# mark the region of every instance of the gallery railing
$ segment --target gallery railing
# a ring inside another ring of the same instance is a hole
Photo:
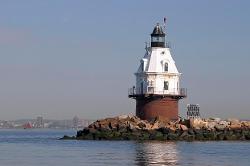
[[[159,95],[171,95],[175,96],[173,95],[180,96],[187,96],[187,89],[185,88],[172,89],[166,90],[154,90],[156,89],[152,87],[148,87],[148,89],[144,89],[142,90],[141,88],[137,88],[133,87],[134,88],[129,88],[128,93],[129,96],[142,95],[148,95],[152,94]]]

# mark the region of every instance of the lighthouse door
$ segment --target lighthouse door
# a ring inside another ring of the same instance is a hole
[[[141,82],[141,94],[143,94],[143,82]]]

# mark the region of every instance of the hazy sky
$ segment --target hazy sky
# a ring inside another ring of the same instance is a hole
[[[137,70],[140,58],[144,55],[144,42],[149,40],[149,35],[157,22],[162,22],[163,17],[167,16],[167,40],[171,41],[173,57],[180,72],[182,72],[182,87],[188,88],[188,98],[180,102],[180,113],[184,116],[186,112],[185,108],[188,103],[200,104],[202,116],[213,116],[225,118],[232,117],[250,119],[250,76],[249,72],[250,52],[250,1],[212,0],[202,1],[198,0],[188,1],[155,1],[151,0],[109,1],[45,0],[41,1],[37,0],[0,1],[0,119],[34,118],[39,115],[48,118],[60,119],[71,118],[76,115],[80,117],[93,119],[135,112],[135,102],[127,97],[128,88],[133,86],[135,82],[135,77],[133,73]]]

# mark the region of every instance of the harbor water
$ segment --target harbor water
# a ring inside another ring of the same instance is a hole
[[[229,141],[193,142],[172,142],[146,141],[142,142],[134,141],[87,141],[65,140],[60,140],[58,139],[64,135],[75,135],[76,131],[72,130],[49,130],[45,129],[35,130],[21,130],[23,129],[15,130],[13,129],[9,130],[0,129],[0,166],[60,166],[68,166],[72,165],[77,166],[101,166],[105,165],[110,166],[134,166],[147,166],[151,165],[158,166],[224,166],[250,166],[250,141]]]

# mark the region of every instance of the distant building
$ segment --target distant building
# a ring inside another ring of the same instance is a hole
[[[93,120],[81,119],[76,116],[72,119],[72,128],[76,129],[83,128],[89,126],[90,123],[95,122]]]
[[[0,128],[13,128],[14,127],[12,123],[8,121],[2,121],[0,124]]]
[[[73,119],[73,123],[71,124],[74,126],[71,126],[75,129],[77,129],[79,125],[79,119],[76,115]]]
[[[35,128],[44,128],[44,124],[43,117],[42,116],[38,116],[36,119],[36,121],[34,125]]]

